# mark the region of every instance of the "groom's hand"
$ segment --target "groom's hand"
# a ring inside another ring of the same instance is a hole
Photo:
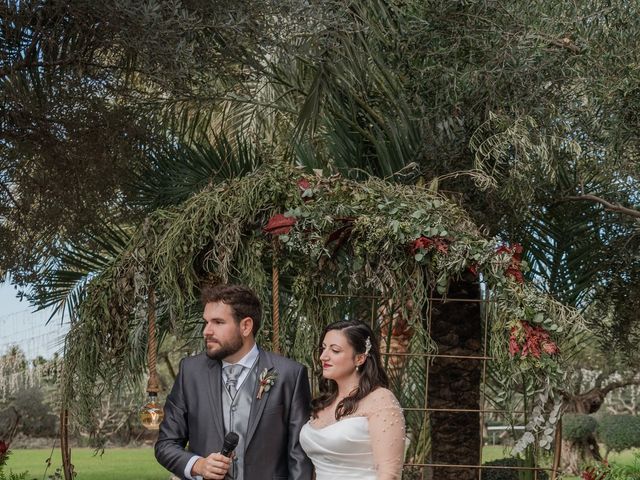
[[[194,464],[192,468],[191,476],[194,477],[198,475],[202,476],[204,479],[219,480],[223,480],[230,466],[231,459],[222,455],[219,453],[213,453],[205,458],[198,459]]]

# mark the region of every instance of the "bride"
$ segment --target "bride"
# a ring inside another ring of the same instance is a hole
[[[300,444],[315,466],[316,480],[356,479],[363,480],[400,480],[402,473],[405,439],[405,424],[401,407],[392,392],[388,388],[388,378],[381,364],[378,342],[369,326],[358,321],[340,321],[326,327],[321,338],[320,359],[322,366],[319,396],[312,401],[312,418],[303,427],[300,434]]]

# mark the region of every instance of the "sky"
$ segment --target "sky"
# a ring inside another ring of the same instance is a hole
[[[46,324],[51,314],[51,310],[36,312],[25,300],[21,301],[16,297],[17,292],[6,279],[0,286],[0,355],[4,354],[13,345],[18,345],[25,353],[26,357],[30,359],[40,356],[51,358],[55,352],[61,350],[64,335],[68,329],[66,325],[62,325],[59,317]]]

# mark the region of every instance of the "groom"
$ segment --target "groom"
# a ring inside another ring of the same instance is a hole
[[[155,447],[155,454],[159,463],[179,477],[189,479],[215,479],[256,480],[269,479],[310,480],[312,475],[311,463],[302,450],[298,440],[300,430],[309,418],[310,391],[306,368],[294,361],[260,349],[255,342],[255,336],[260,326],[261,316],[260,302],[253,292],[244,286],[230,285],[219,285],[214,287],[205,287],[202,291],[204,327],[203,334],[206,345],[206,354],[183,358],[171,392],[167,398],[164,410],[165,415]],[[220,454],[225,434],[231,431],[236,432],[240,438],[232,460]]]

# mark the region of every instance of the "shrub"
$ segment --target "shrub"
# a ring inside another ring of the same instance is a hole
[[[640,452],[635,454],[634,463],[630,465],[611,465],[606,462],[598,463],[595,465],[588,467],[582,474],[580,478],[584,480],[640,480]]]
[[[583,414],[565,414],[562,418],[562,437],[566,440],[575,442],[587,439],[590,435],[595,433],[598,423],[592,416]]]
[[[604,416],[600,421],[596,430],[599,440],[606,445],[607,452],[612,451],[619,452],[626,449],[640,447],[640,417],[633,415],[611,415],[609,416]]]
[[[482,480],[519,480],[519,470],[493,469],[483,469],[482,476]],[[493,465],[498,466],[515,467],[524,466],[524,462],[522,460],[515,458],[503,458],[484,463],[485,466]],[[548,480],[549,478],[547,472],[539,471],[537,476],[538,480]]]
[[[57,416],[52,413],[52,409],[45,401],[43,391],[38,388],[28,388],[16,392],[13,404],[21,416],[21,431],[25,436],[43,437],[47,437],[51,438],[57,436],[58,422]]]

